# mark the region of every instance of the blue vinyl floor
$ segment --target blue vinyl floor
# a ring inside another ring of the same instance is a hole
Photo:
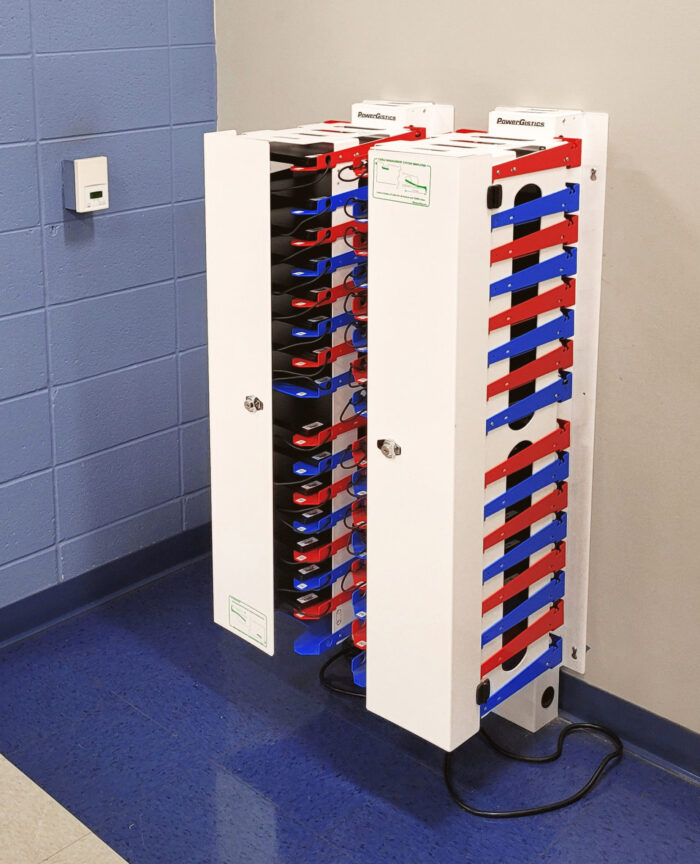
[[[220,629],[211,622],[210,563],[206,559],[0,652],[0,751],[132,864],[330,864],[548,862],[568,864],[700,862],[700,787],[629,753],[586,800],[557,813],[506,822],[476,819],[458,810],[443,785],[441,752],[368,713],[360,701],[327,694],[317,683],[318,660],[294,656],[290,643],[299,625],[285,619],[278,621],[278,654],[271,659]],[[580,785],[606,750],[604,741],[572,735],[561,761],[533,767],[501,759],[475,738],[460,750],[456,772],[463,796],[482,807],[512,808],[562,797]],[[549,750],[559,727],[545,729],[533,740],[505,722],[495,720],[489,729],[511,747]]]

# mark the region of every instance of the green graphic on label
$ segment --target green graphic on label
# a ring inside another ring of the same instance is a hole
[[[404,182],[409,185],[422,190],[427,193],[427,186],[422,185],[415,182],[407,178],[404,178]]]
[[[248,639],[266,647],[267,643],[267,619],[265,615],[237,598],[229,595],[229,624],[231,629],[239,633]]]
[[[372,180],[372,193],[374,198],[397,201],[403,203],[426,207],[430,205],[431,179],[431,165],[404,160],[376,158],[374,162],[374,172]]]

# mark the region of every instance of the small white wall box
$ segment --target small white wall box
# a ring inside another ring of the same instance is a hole
[[[104,155],[94,157],[63,161],[63,174],[64,208],[79,213],[88,213],[108,209],[109,205],[108,172],[108,160]]]

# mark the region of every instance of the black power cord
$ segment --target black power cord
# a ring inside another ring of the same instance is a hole
[[[330,692],[341,695],[361,698],[365,698],[365,690],[358,688],[351,690],[346,687],[332,683],[326,676],[327,670],[341,658],[350,658],[354,653],[352,646],[348,645],[340,651],[325,661],[319,671],[319,680],[322,686]]]
[[[562,754],[565,740],[570,735],[580,732],[598,733],[606,737],[613,745],[614,749],[602,759],[587,782],[573,794],[563,799],[534,807],[515,810],[492,811],[476,808],[462,799],[456,789],[452,778],[454,751],[445,754],[443,773],[447,788],[452,798],[461,809],[472,815],[484,818],[502,819],[528,817],[558,810],[570,805],[580,800],[592,790],[601,779],[607,767],[611,762],[621,759],[624,750],[622,741],[617,734],[605,726],[589,723],[572,723],[563,728],[559,734],[554,752],[548,754],[531,756],[520,754],[509,750],[498,743],[484,730],[480,730],[481,736],[494,751],[507,758],[522,762],[539,764],[556,761]],[[346,647],[326,661],[319,671],[319,680],[323,687],[329,691],[341,695],[364,698],[366,692],[358,688],[353,690],[329,681],[326,675],[328,669],[342,658],[350,657],[354,653],[351,647]]]
[[[553,762],[561,756],[565,739],[570,735],[579,732],[596,732],[605,736],[612,742],[614,749],[603,758],[587,782],[573,794],[563,799],[539,806],[517,810],[492,811],[479,809],[469,804],[460,797],[455,788],[452,777],[452,764],[455,751],[446,754],[444,762],[444,779],[451,797],[460,808],[473,815],[485,818],[501,819],[526,817],[554,811],[570,805],[580,800],[593,789],[603,775],[608,764],[621,758],[623,754],[623,743],[613,731],[601,725],[586,723],[574,723],[563,728],[559,734],[555,751],[541,756],[528,756],[512,752],[496,742],[482,729],[480,734],[494,750],[505,757],[519,761],[531,763]]]

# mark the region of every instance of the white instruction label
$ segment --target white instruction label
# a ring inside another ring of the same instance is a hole
[[[372,180],[372,193],[374,198],[397,201],[403,203],[426,207],[430,205],[431,181],[431,165],[405,160],[378,158],[374,159],[374,172]]]
[[[248,639],[265,647],[267,646],[267,620],[266,616],[233,596],[229,596],[229,624],[231,629],[239,633]]]

